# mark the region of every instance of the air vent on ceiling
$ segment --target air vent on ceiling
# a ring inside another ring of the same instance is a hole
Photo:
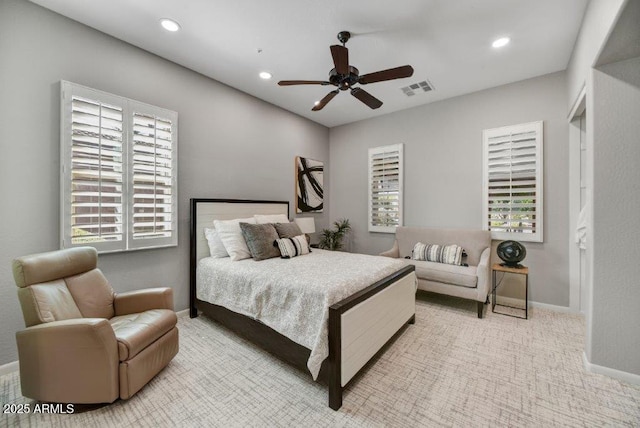
[[[427,80],[425,80],[420,82],[409,85],[410,86],[402,87],[401,89],[406,96],[413,96],[417,94],[415,93],[428,92],[434,90],[433,85]]]

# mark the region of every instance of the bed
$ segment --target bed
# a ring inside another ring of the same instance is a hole
[[[405,266],[399,261],[372,256],[333,252],[314,249],[310,254],[286,260],[277,258],[259,261],[251,259],[237,261],[210,258],[203,228],[212,226],[213,221],[249,217],[255,214],[289,214],[289,203],[278,201],[255,201],[231,199],[191,199],[190,316],[195,318],[200,312],[289,363],[310,373],[313,378],[325,380],[329,387],[329,406],[336,411],[342,406],[342,391],[369,360],[375,356],[393,336],[407,324],[415,322],[415,275],[413,266]]]

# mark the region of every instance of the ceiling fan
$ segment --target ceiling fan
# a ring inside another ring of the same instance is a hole
[[[345,45],[352,35],[347,31],[342,31],[336,36],[343,46],[333,44],[330,48],[335,68],[329,71],[329,81],[291,80],[278,81],[278,85],[282,86],[303,85],[332,85],[338,88],[330,92],[311,109],[314,111],[318,111],[324,108],[341,90],[344,91],[350,89],[351,95],[358,99],[372,109],[376,109],[382,106],[383,102],[373,96],[366,91],[359,87],[354,87],[355,84],[365,85],[371,83],[397,79],[409,77],[413,75],[413,68],[409,65],[388,69],[367,74],[360,76],[357,68],[349,65],[349,57],[348,50]]]

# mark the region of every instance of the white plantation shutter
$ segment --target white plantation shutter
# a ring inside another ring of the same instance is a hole
[[[62,82],[61,165],[61,248],[85,245],[95,246],[100,252],[124,251],[134,249],[177,245],[176,220],[177,114],[172,112],[67,82]]]
[[[149,240],[170,242],[175,234],[176,207],[174,194],[176,175],[176,169],[174,144],[175,120],[154,112],[148,108],[134,108],[132,130],[132,184],[133,188],[132,201],[132,222],[131,234],[133,247],[148,246]]]
[[[395,233],[396,226],[402,226],[403,184],[403,144],[385,146],[369,149],[369,231]]]
[[[123,240],[123,158],[122,149],[123,131],[122,108],[77,96],[71,98],[71,204],[71,244],[104,243]]]
[[[543,122],[534,122],[525,124],[485,130],[483,134],[483,181],[484,187],[483,229],[492,231],[492,239],[507,239],[542,242],[543,234],[542,197]]]

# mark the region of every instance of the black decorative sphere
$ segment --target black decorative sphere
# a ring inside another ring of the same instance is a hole
[[[500,259],[504,261],[504,266],[518,268],[516,267],[520,267],[519,263],[525,258],[526,254],[526,249],[521,243],[511,240],[500,242],[500,244],[497,247],[497,254]]]

